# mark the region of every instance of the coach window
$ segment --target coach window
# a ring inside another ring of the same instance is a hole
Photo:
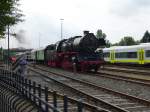
[[[120,53],[115,53],[115,57],[118,58],[120,58]]]
[[[119,53],[115,53],[115,57],[118,58],[120,58]]]
[[[126,52],[122,52],[121,54],[120,52],[120,57],[122,58],[126,58],[127,57],[127,53]]]
[[[150,57],[150,50],[147,50],[146,53],[146,57]]]
[[[107,58],[111,55],[110,54],[109,52],[105,52],[104,55],[105,58]]]
[[[130,58],[137,58],[137,52],[128,52],[127,57]]]
[[[117,52],[119,53],[115,53],[116,58],[126,58],[127,57],[126,53],[127,54],[126,52]]]

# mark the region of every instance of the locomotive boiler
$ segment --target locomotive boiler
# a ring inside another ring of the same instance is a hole
[[[82,36],[78,36],[72,37],[68,39],[65,39],[59,42],[58,41],[57,47],[57,51],[60,52],[86,52],[88,53],[93,52],[99,47],[105,45],[105,40],[103,38],[97,39],[93,33],[89,33],[89,31],[84,31],[84,35]]]

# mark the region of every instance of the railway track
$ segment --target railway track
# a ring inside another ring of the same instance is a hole
[[[113,73],[101,71],[100,71],[95,74],[93,75],[95,76],[108,78],[118,80],[120,80],[133,83],[142,85],[146,86],[150,86],[150,80],[149,80],[142,78],[137,78],[132,76],[132,77],[129,75],[120,75],[120,73]]]
[[[49,99],[48,104],[50,105],[54,105],[54,107],[57,108],[58,111],[61,112],[68,112],[66,111],[71,112],[80,112],[81,110],[80,111],[79,107],[82,107],[82,111],[84,112],[110,112],[110,111],[103,109],[102,109],[98,107],[84,102],[78,103],[77,102],[79,101],[73,98],[67,97],[67,96],[56,93],[56,91],[52,92],[49,91],[48,94],[49,94],[48,97],[48,101]],[[42,94],[41,92],[41,99],[44,99],[45,98]],[[54,94],[55,96],[55,101],[54,100]],[[48,111],[52,111],[51,109]],[[53,103],[55,102],[56,103],[55,104]],[[64,102],[67,101],[66,103]],[[44,90],[43,91],[44,93]],[[37,95],[38,97],[38,94]]]
[[[109,110],[103,109],[97,106],[84,102],[83,101],[79,102],[81,100],[73,98],[67,96],[63,94],[61,94],[55,91],[52,92],[51,90],[48,90],[48,104],[50,105],[54,105],[52,106],[56,107],[59,112],[110,112]],[[40,98],[44,100],[45,98],[44,94],[45,94],[44,92],[45,92],[44,88],[42,88],[43,92],[41,92],[40,95],[41,97]],[[43,80],[45,77],[45,81],[49,81],[46,79],[48,78],[44,76],[44,78],[42,77]],[[34,94],[37,96],[39,96],[39,93]],[[37,71],[36,69],[36,72],[37,73],[40,73],[38,72]],[[80,110],[82,107],[82,111]],[[48,111],[52,111],[51,109]],[[34,71],[33,68],[32,70]],[[38,86],[39,88],[39,85]],[[41,85],[40,86],[41,88]]]
[[[110,70],[120,72],[131,73],[145,75],[149,75],[150,73],[150,69],[146,68],[141,67],[143,68],[140,67],[136,67],[122,66],[111,66],[107,65],[109,66],[104,66],[104,68],[102,69],[106,70]]]
[[[107,88],[101,87],[89,82],[84,81],[68,76],[56,73],[51,72],[45,68],[39,67],[39,66],[35,68],[30,69],[37,73],[50,80],[52,80],[56,82],[60,85],[62,85],[68,88],[73,92],[77,93],[78,95],[82,96],[82,100],[91,104],[94,105],[107,109],[111,111],[118,112],[148,112],[150,109],[150,102],[142,99],[127,95],[126,94],[115,91],[112,90]]]
[[[141,66],[135,65],[127,64],[129,65],[121,64],[105,64],[105,67],[112,67],[123,68],[130,69],[143,70],[150,70],[149,65],[145,66],[147,65],[143,66],[145,65]]]
[[[150,85],[150,81],[143,79],[139,79],[131,77],[124,76],[120,75],[114,74],[103,72],[99,72],[96,74],[94,74],[95,76],[108,78],[112,79],[125,81],[128,82],[142,85],[147,86],[149,87]]]
[[[141,70],[131,69],[115,67],[106,67],[104,68],[97,73],[101,74],[105,74],[103,76],[105,75],[106,78],[106,76],[109,77],[114,77],[124,80],[132,81],[136,83],[140,83],[146,85],[148,85],[149,87],[150,83],[150,71],[146,70],[148,71]]]

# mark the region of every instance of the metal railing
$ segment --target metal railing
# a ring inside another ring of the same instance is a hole
[[[49,112],[51,111],[56,112],[60,112],[60,110],[56,107],[58,107],[57,96],[58,96],[56,92],[56,91],[51,92],[51,97],[54,99],[51,101],[49,101],[49,97],[50,93],[48,87],[43,87],[35,82],[27,79],[15,73],[5,70],[0,70],[2,75],[0,75],[0,82],[2,82],[9,86],[8,89],[21,96],[24,97],[29,100],[34,104],[38,106],[39,107],[39,111],[45,112]],[[69,100],[67,96],[65,94],[62,99],[63,101],[63,112],[68,112],[68,102]],[[77,104],[77,112],[82,112],[83,110],[84,105],[83,104],[81,101],[78,101]],[[54,102],[52,104],[48,103],[50,102]]]

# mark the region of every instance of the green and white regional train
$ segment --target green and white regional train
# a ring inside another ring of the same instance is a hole
[[[105,63],[106,62],[114,64],[116,63],[137,64],[143,65],[146,64],[150,64],[150,43],[143,43],[139,45],[125,46],[115,46],[108,48],[104,48],[103,50]]]

